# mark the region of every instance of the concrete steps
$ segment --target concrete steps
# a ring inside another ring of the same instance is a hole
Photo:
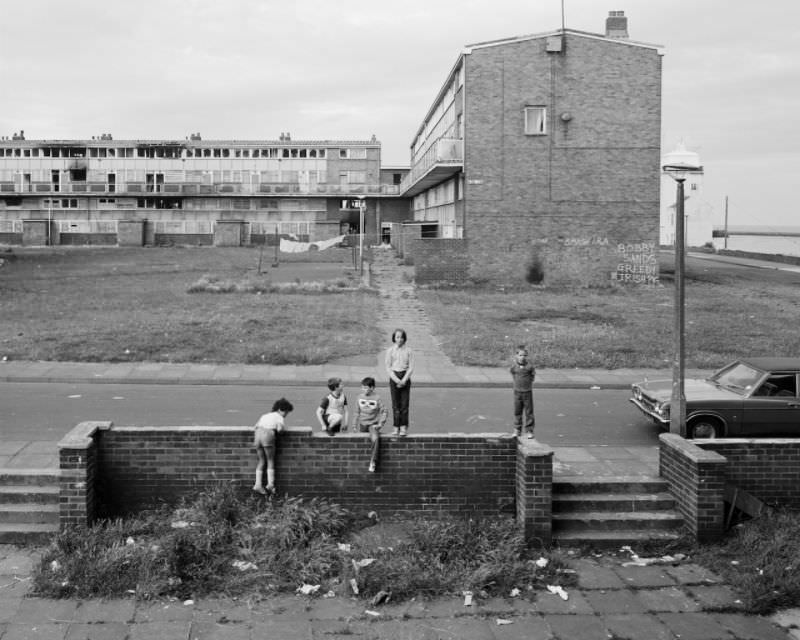
[[[0,468],[0,544],[45,544],[59,529],[59,475],[56,469],[16,469]]]
[[[565,546],[589,546],[601,548],[615,547],[653,541],[667,541],[680,538],[684,521],[675,508],[674,500],[668,491],[666,482],[656,477],[555,477],[553,487],[553,542]]]

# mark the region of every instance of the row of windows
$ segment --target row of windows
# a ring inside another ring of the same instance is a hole
[[[213,199],[193,203],[192,209],[227,209],[248,210],[252,208],[252,201],[248,199],[237,199],[220,201]],[[255,208],[262,209],[321,210],[318,206],[314,207],[296,200],[287,200],[280,203],[273,199],[260,199],[255,202]],[[153,198],[137,198],[136,203],[136,208],[161,209],[184,209],[183,202],[180,198]],[[78,208],[79,199],[74,198],[63,198],[59,199],[42,199],[42,209],[53,209]],[[118,200],[114,198],[99,198],[98,203],[99,208],[115,208]],[[348,201],[342,200],[341,209],[358,209],[357,200]],[[86,207],[85,201],[81,201],[81,206]],[[21,206],[21,201],[17,204]]]
[[[95,158],[191,158],[327,158],[327,150],[316,148],[196,148],[183,149],[179,147],[153,146],[151,147],[123,148],[84,148],[80,147],[70,148],[8,148],[0,149],[0,157],[85,157],[88,150],[88,156]],[[340,148],[338,152],[339,159],[367,159],[367,150],[363,148]]]

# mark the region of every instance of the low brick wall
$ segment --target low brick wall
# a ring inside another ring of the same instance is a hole
[[[675,434],[666,433],[660,435],[659,475],[668,481],[672,493],[689,532],[699,541],[709,541],[717,539],[724,533],[724,496],[727,462],[723,456],[713,451],[707,451],[691,441],[686,440]]]
[[[516,513],[528,541],[550,544],[552,451],[505,434],[424,434],[382,439],[377,473],[368,473],[369,442],[366,434],[344,433],[332,438],[313,432],[310,427],[290,427],[280,435],[276,458],[276,484],[279,493],[293,496],[326,497],[352,510],[375,510],[383,518],[426,515],[447,515],[484,517]],[[219,482],[235,482],[245,494],[252,487],[256,457],[252,447],[252,427],[118,427],[105,423],[81,423],[59,444],[62,470],[62,526],[85,525],[97,517],[121,516],[162,502],[173,503]]]
[[[463,239],[428,238],[407,238],[405,244],[405,255],[414,263],[415,280],[417,284],[441,283],[454,284],[463,284],[467,282],[469,274],[469,258],[467,252],[467,241]]]
[[[744,490],[768,504],[777,504],[794,508],[800,508],[800,439],[719,439],[699,442],[698,446],[704,450],[723,456],[728,462],[726,469],[726,479],[728,483]]]

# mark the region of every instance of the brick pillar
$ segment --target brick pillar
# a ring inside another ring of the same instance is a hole
[[[552,493],[553,471],[553,450],[535,440],[520,440],[517,450],[516,489],[516,502],[517,524],[522,527],[527,544],[534,546],[550,546],[552,539]]]
[[[60,528],[76,526],[90,526],[96,517],[95,481],[97,474],[97,446],[96,439],[98,431],[111,428],[111,422],[83,422],[74,427],[59,443],[60,490],[59,494],[60,510]]]
[[[665,433],[660,435],[659,475],[669,482],[670,490],[675,498],[688,530],[700,542],[718,540],[724,534],[724,493],[726,478],[727,458],[713,451],[707,451],[675,434]]]

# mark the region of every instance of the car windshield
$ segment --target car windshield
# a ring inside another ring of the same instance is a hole
[[[748,393],[760,379],[764,373],[744,363],[736,363],[715,373],[709,380],[718,385],[741,395]]]

